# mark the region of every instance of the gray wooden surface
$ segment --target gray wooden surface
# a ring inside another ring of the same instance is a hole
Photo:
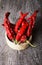
[[[42,16],[41,12],[42,14],[41,7],[42,7],[41,4],[42,4],[40,0],[0,0],[0,61],[0,65],[42,65],[42,21],[41,14]],[[1,25],[3,23],[4,13],[8,11],[12,12],[11,13],[10,16],[10,20],[12,23],[16,23],[15,22],[19,17],[19,12],[21,11],[26,12],[30,12],[29,17],[31,14],[32,13],[37,9],[39,9],[39,11],[36,22],[33,36],[33,44],[36,44],[38,46],[35,48],[30,47],[22,51],[19,51],[13,50],[9,47],[8,46],[6,43],[5,37],[4,33],[5,35],[5,30],[4,29]]]

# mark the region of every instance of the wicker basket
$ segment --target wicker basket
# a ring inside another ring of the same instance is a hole
[[[28,47],[28,43],[27,43],[15,44],[15,42],[11,42],[8,38],[6,32],[5,35],[6,41],[8,46],[15,50],[23,50],[27,48]]]

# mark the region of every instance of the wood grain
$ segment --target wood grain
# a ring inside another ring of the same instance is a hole
[[[42,21],[41,23],[42,19],[40,18],[41,14],[41,6],[40,8],[41,5],[38,0],[31,0],[33,1],[29,0],[0,0],[0,4],[1,2],[0,7],[0,24],[2,24],[3,23],[4,13],[8,11],[10,11],[11,12],[10,17],[9,17],[11,22],[13,23],[17,22],[16,21],[19,17],[19,12],[21,11],[26,12],[30,12],[29,15],[30,16],[32,12],[33,14],[34,10],[39,9],[40,9],[40,11],[38,15],[38,17],[36,21],[34,32],[33,37],[33,44],[36,44],[38,46],[35,48],[30,47],[26,49],[23,51],[19,51],[13,50],[9,47],[8,46],[6,43],[5,36],[5,32],[4,28],[0,25],[0,65],[42,65]]]

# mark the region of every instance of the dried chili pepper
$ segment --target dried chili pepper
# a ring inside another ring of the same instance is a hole
[[[25,15],[26,17],[28,13],[26,13],[22,15],[16,23],[15,30],[16,34],[18,32],[18,28],[19,28],[22,22],[25,17]]]
[[[14,37],[14,33],[11,27],[11,26],[10,22],[8,18],[9,14],[9,13],[8,11],[5,15],[4,24],[3,24],[5,28],[7,34],[9,38],[13,40],[15,36]]]
[[[10,40],[14,40],[15,39],[15,35],[14,35],[13,31],[8,28],[6,30],[7,36],[8,36]]]
[[[31,27],[32,26],[33,29],[34,27],[34,26],[36,18],[38,11],[37,9],[35,12],[34,10],[34,12],[28,19],[30,22]]]
[[[33,27],[33,19],[31,18],[29,23],[29,27],[30,25],[32,29]]]
[[[25,33],[27,26],[28,25],[24,23],[24,24],[20,29],[16,36],[16,40],[19,41],[19,40],[24,33]]]
[[[30,25],[27,30],[26,36],[27,35],[29,38],[32,33],[32,27]]]
[[[24,15],[23,14],[23,12],[20,12],[20,16]]]
[[[22,35],[20,41],[20,42],[24,43],[26,40],[26,35]]]
[[[23,23],[27,24],[28,27],[29,24],[26,19],[23,19],[23,21],[21,25],[22,26],[25,24]]]
[[[34,28],[34,26],[37,14],[39,11],[37,9],[32,16],[33,23],[32,28]]]

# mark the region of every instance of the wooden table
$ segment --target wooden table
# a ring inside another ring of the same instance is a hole
[[[38,46],[35,48],[30,47],[22,51],[19,51],[13,50],[6,44],[5,35],[4,36],[5,32],[5,31],[3,27],[1,25],[0,28],[0,65],[42,65],[42,19],[40,17],[41,14],[40,13],[38,14],[39,16],[36,21],[35,28],[33,36],[33,44],[36,44]],[[40,6],[40,5],[37,0],[35,1],[33,0],[31,3],[31,0],[26,0],[28,1],[24,0],[13,0],[15,1],[9,0],[1,0],[0,3],[1,1],[0,12],[0,24],[4,23],[3,22],[4,13],[7,11],[10,11],[11,12],[10,16],[10,20],[13,24],[19,17],[19,13],[20,11],[27,12],[29,11],[30,12],[29,17],[33,11],[41,7]],[[37,3],[39,4],[36,4]]]

